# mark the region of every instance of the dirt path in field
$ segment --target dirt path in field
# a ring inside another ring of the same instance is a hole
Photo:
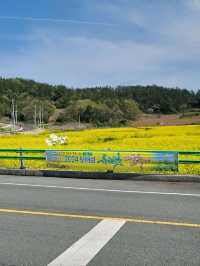
[[[185,125],[200,124],[200,116],[184,117],[181,118],[180,115],[154,115],[142,114],[136,121],[132,123],[132,126],[140,127],[149,126],[157,126],[162,125],[160,126],[169,125]]]

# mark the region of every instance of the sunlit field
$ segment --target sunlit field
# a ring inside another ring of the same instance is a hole
[[[193,125],[189,126],[164,126],[156,127],[134,128],[119,128],[95,129],[80,131],[54,131],[57,135],[66,136],[68,137],[68,144],[49,147],[44,140],[53,132],[49,130],[39,134],[26,134],[4,135],[0,135],[0,148],[10,148],[51,149],[83,149],[96,150],[101,149],[110,150],[148,150],[191,151],[200,151],[200,125]],[[200,165],[182,165],[178,168],[180,173],[195,174],[200,174]],[[25,162],[27,168],[47,168],[46,162],[34,161]],[[13,167],[17,168],[20,164],[16,161],[0,160],[0,167]],[[185,156],[184,159],[192,159],[193,157]],[[197,156],[196,159],[200,159]]]

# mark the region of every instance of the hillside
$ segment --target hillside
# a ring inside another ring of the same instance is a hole
[[[18,122],[34,122],[34,119],[40,120],[44,123],[52,122],[63,123],[69,123],[73,122],[88,123],[98,126],[118,126],[125,125],[137,119],[138,115],[142,113],[162,115],[163,114],[174,114],[181,113],[182,115],[195,113],[198,117],[200,105],[200,90],[195,93],[186,89],[172,88],[166,88],[154,85],[150,86],[121,86],[114,88],[110,87],[78,88],[72,89],[61,85],[55,86],[36,82],[32,80],[25,80],[20,78],[10,79],[0,78],[0,118],[11,118],[12,99],[15,104]]]

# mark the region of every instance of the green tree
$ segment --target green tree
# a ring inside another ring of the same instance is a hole
[[[120,107],[122,111],[123,115],[124,118],[128,120],[135,120],[140,112],[138,105],[134,100],[128,99],[130,100],[125,100],[121,102]]]

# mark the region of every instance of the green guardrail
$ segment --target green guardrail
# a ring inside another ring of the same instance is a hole
[[[25,161],[31,161],[29,160],[37,161],[35,160],[41,161],[45,161],[46,159],[46,152],[48,151],[52,151],[52,148],[51,150],[45,149],[26,149],[22,148],[18,149],[7,149],[4,148],[0,149],[0,160],[18,160],[20,164],[20,169],[24,169],[25,167]],[[168,153],[178,153],[178,165],[181,164],[196,164],[194,165],[200,164],[200,158],[199,160],[200,152],[200,151],[177,151],[155,150],[113,150],[109,149],[95,150],[88,150],[68,149],[65,149],[61,150],[55,150],[53,151],[72,152],[114,152],[119,153],[136,152],[155,153],[159,153],[163,154]],[[191,156],[197,158],[195,159],[190,159],[185,158],[187,156]],[[3,154],[5,153],[9,153],[9,155]],[[30,155],[28,154],[37,154],[35,155]],[[180,158],[183,156],[184,158]]]

